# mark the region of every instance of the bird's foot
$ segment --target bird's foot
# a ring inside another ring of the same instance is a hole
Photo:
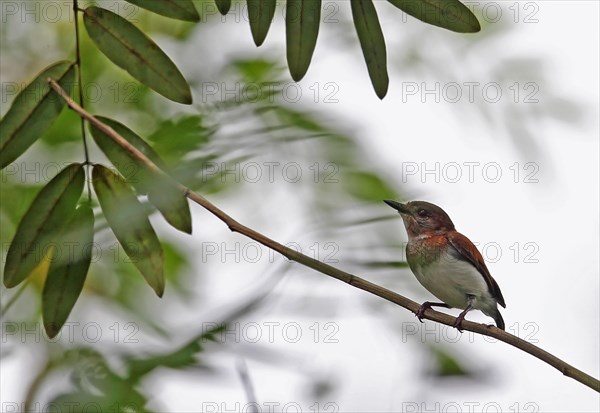
[[[431,308],[431,306],[428,302],[424,302],[419,308],[415,315],[419,320],[422,323],[424,323],[423,319],[425,311],[430,308]]]
[[[457,317],[456,321],[454,322],[453,327],[457,328],[459,332],[463,333],[463,329],[461,327],[462,322],[464,318],[462,317]]]
[[[466,308],[462,311],[456,319],[453,325],[454,327],[458,329],[458,331],[462,333],[463,331],[461,327],[461,325],[466,315],[469,311],[473,309],[474,297],[469,295],[468,298],[468,304]]]
[[[423,323],[422,319],[426,310],[435,306],[438,307],[451,308],[448,304],[442,303],[440,303],[425,301],[419,308],[415,314],[416,317]]]

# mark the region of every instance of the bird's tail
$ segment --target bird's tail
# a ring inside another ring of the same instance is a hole
[[[495,321],[496,325],[499,329],[505,330],[505,324],[502,316],[499,310],[496,309],[495,315],[494,313],[493,316],[492,316]]]

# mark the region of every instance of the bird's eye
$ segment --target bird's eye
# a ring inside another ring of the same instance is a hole
[[[419,210],[417,214],[421,217],[425,218],[426,216],[427,218],[428,214],[426,210],[422,209],[420,210]]]

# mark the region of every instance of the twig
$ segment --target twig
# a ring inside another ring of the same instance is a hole
[[[80,44],[79,28],[78,11],[78,0],[73,0],[73,9],[75,33],[76,60],[75,63],[77,67],[79,104],[84,108],[84,101],[82,77]],[[90,160],[86,134],[84,120],[81,118],[81,132],[84,151],[84,155],[86,163],[86,167],[89,173],[89,164]],[[91,186],[88,182],[87,186],[88,198],[88,202],[91,202]]]
[[[236,368],[243,386],[244,390],[246,394],[247,402],[247,408],[243,409],[244,411],[248,411],[252,413],[259,413],[259,405],[258,405],[251,379],[250,378],[246,363],[243,359],[239,359]]]
[[[176,183],[150,160],[111,128],[101,122],[83,109],[74,101],[67,94],[56,81],[49,78],[48,81],[54,89],[66,102],[68,106],[82,117],[111,138],[133,157],[150,170],[169,179],[191,200],[203,207],[227,225],[230,230],[246,236],[298,263],[389,301],[409,310],[416,314],[419,308],[419,304],[397,293],[352,274],[341,270],[305,255],[281,244],[258,232],[238,222],[199,194],[180,184]],[[570,377],[600,393],[600,381],[567,363],[550,353],[522,339],[494,326],[464,320],[461,325],[462,329],[494,338],[528,353],[554,367],[566,376]],[[449,326],[453,326],[456,318],[446,314],[429,309],[425,311],[424,318]]]

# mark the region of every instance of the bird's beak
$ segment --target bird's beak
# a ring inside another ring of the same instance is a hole
[[[407,214],[410,212],[409,211],[406,205],[395,201],[389,200],[383,200],[386,204],[400,212],[402,214]]]

